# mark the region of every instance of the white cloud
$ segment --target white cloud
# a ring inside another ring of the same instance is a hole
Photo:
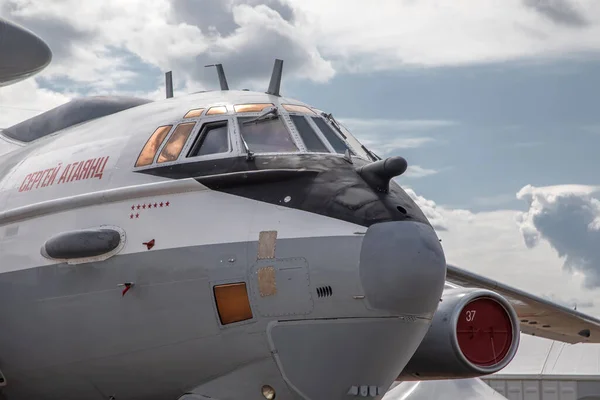
[[[392,69],[404,66],[423,66],[456,65],[570,55],[575,52],[598,51],[600,47],[600,5],[594,0],[540,2],[529,0],[486,0],[470,2],[441,2],[434,0],[407,1],[385,0],[377,2],[377,6],[365,8],[364,2],[357,0],[348,0],[343,2],[344,18],[339,18],[339,4],[336,0],[325,3],[318,0],[293,0],[294,5],[311,16],[305,24],[315,41],[326,37],[320,47],[325,56],[336,59],[340,68],[365,71]]]
[[[347,118],[340,118],[340,122],[344,124],[350,129],[360,132],[386,131],[405,132],[414,132],[446,127],[457,125],[457,121],[443,120],[427,120],[385,119],[369,119]]]
[[[404,1],[380,0],[375,7],[365,7],[364,2],[356,0],[333,0],[324,4],[319,0],[207,0],[200,4],[191,0],[108,0],[93,3],[74,0],[35,2],[28,0],[0,0],[0,14],[31,29],[48,41],[56,57],[44,75],[50,77],[65,76],[77,82],[96,87],[114,86],[140,76],[140,72],[132,65],[132,58],[164,71],[172,68],[184,87],[187,80],[214,83],[213,73],[204,71],[203,64],[223,62],[231,80],[237,83],[266,83],[274,57],[286,59],[286,75],[322,82],[334,76],[337,71],[368,71],[391,70],[407,66],[443,66],[546,57],[570,57],[575,52],[600,51],[600,7],[595,0],[555,0],[546,4],[531,0],[484,0],[465,4],[458,2],[441,3],[436,0]]]
[[[266,1],[264,5],[254,1],[244,5],[239,1],[208,0],[200,4],[190,0],[108,0],[91,4],[73,0],[57,2],[33,2],[26,0],[0,0],[0,14],[29,28],[47,41],[56,56],[44,75],[48,77],[63,77],[95,87],[123,84],[138,75],[132,69],[132,57],[163,70],[173,69],[175,77],[186,86],[188,80],[206,82],[205,64],[223,62],[230,78],[236,81],[252,82],[258,80],[262,83],[267,80],[275,58],[283,58],[286,62],[286,73],[291,76],[309,79],[319,82],[331,78],[335,72],[329,62],[323,59],[315,43],[294,23],[294,11],[277,0]],[[215,84],[211,70],[210,83]]]
[[[29,79],[0,89],[0,129],[8,127],[25,119],[30,118],[47,110],[69,101],[71,97],[67,94],[62,94],[49,90],[40,88],[35,80]]]
[[[402,175],[403,177],[416,179],[425,177],[437,174],[439,171],[434,169],[424,168],[420,166],[416,165],[409,165],[406,172]]]
[[[542,239],[548,242],[564,262],[564,267],[567,271],[582,274],[585,278],[585,286],[589,288],[600,288],[600,217],[600,201],[592,196],[599,191],[600,187],[579,185],[552,186],[539,188],[528,185],[520,190],[517,197],[528,202],[529,208],[528,212],[517,214],[517,220],[526,244],[529,248],[534,248],[539,245]]]
[[[444,207],[415,193],[412,189],[405,188],[406,192],[416,201],[437,231],[441,239],[448,262],[463,268],[540,296],[552,299],[561,304],[573,305],[578,303],[578,310],[600,317],[600,305],[592,301],[597,292],[585,288],[586,276],[572,269],[568,270],[563,268],[563,261],[552,246],[556,245],[552,241],[540,240],[535,248],[525,245],[519,224],[515,222],[521,212],[513,210],[505,210],[486,212],[475,212]],[[590,251],[594,251],[598,242],[591,243],[595,234],[591,231],[588,240],[577,235],[577,240],[583,240]],[[550,188],[550,192],[559,192],[570,187],[585,193],[590,188],[569,185]],[[557,226],[568,228],[569,222],[555,215]],[[581,204],[580,212],[585,212],[588,208],[585,204]]]
[[[339,122],[345,127],[366,146],[373,151],[383,157],[391,155],[403,149],[420,147],[437,142],[439,141],[430,136],[424,136],[427,132],[441,129],[459,124],[455,121],[441,120],[414,120],[392,119],[374,119],[340,118]],[[425,174],[431,175],[435,170],[424,170],[420,167],[414,166],[410,172],[415,176]]]

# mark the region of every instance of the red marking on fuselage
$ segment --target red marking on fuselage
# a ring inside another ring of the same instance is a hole
[[[153,239],[148,242],[145,242],[142,244],[146,246],[148,250],[150,250],[154,247],[155,243],[155,239]]]
[[[20,192],[25,192],[40,188],[67,183],[75,181],[91,179],[95,178],[102,179],[109,156],[74,162],[66,165],[63,170],[61,161],[57,166],[28,174],[24,179],[18,190]],[[59,172],[62,172],[59,178],[57,179]]]

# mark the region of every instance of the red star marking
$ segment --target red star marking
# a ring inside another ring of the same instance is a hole
[[[138,204],[137,207],[138,211],[139,210],[141,206]]]
[[[144,209],[146,209],[146,204],[143,204],[142,207]]]
[[[130,216],[130,219],[133,219],[134,217],[134,216],[132,213]]]
[[[168,207],[170,204],[170,202],[166,202],[165,205]]]
[[[158,204],[156,203],[154,203],[154,208],[157,208]]]
[[[135,209],[135,205],[132,205],[131,210],[134,210]]]
[[[161,201],[160,206],[161,207],[163,207],[163,203]]]
[[[134,216],[137,218],[139,218],[139,213],[138,213]]]

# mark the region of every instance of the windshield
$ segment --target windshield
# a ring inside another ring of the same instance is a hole
[[[255,117],[238,117],[238,123],[241,136],[248,147],[249,151],[258,153],[265,152],[298,152],[299,150],[283,122],[279,117],[271,119],[264,119],[248,122],[257,118]]]

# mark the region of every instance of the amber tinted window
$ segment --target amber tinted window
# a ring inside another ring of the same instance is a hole
[[[194,157],[203,155],[223,153],[228,152],[230,149],[229,145],[228,128],[227,121],[205,124],[188,154],[188,157]]]
[[[172,127],[172,125],[168,125],[166,126],[162,126],[156,129],[146,143],[139,156],[137,160],[135,165],[136,167],[150,165],[153,161],[157,151],[161,144]]]
[[[195,125],[195,121],[190,123],[183,123],[178,125],[162,150],[158,160],[159,163],[173,161],[177,159],[190,134],[193,129]]]
[[[348,146],[345,143],[333,130],[325,121],[324,119],[317,117],[313,117],[312,119],[324,135],[334,149],[338,153],[344,153],[347,149],[349,150]]]
[[[220,321],[224,325],[251,319],[253,316],[248,296],[247,288],[245,283],[235,283],[231,284],[227,284],[214,286],[214,294],[218,313]]]
[[[309,108],[308,107],[299,105],[283,104],[283,108],[289,112],[294,112],[303,113],[314,114],[316,113]]]
[[[234,105],[234,109],[236,113],[255,112],[261,112],[263,109],[274,106],[272,103],[262,103],[258,104],[244,104]]]
[[[227,108],[224,106],[214,106],[216,107],[212,107],[207,111],[206,115],[210,115],[223,114],[227,113]]]
[[[306,147],[308,151],[315,152],[330,152],[317,135],[304,116],[292,115],[291,118]]]
[[[238,119],[241,135],[250,151],[255,152],[297,152],[298,148],[293,141],[290,134],[284,125],[280,118],[250,122],[244,125],[244,122],[254,119],[256,117],[244,117]]]
[[[199,117],[202,113],[204,110],[204,108],[201,108],[197,109],[193,109],[189,111],[185,114],[184,118],[188,118]]]

